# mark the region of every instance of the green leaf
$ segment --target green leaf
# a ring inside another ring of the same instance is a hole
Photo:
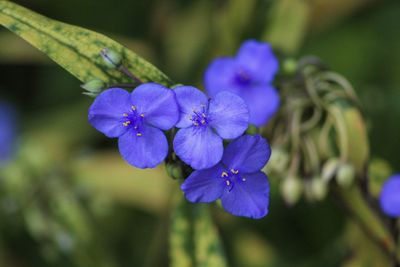
[[[147,82],[153,81],[168,86],[172,86],[173,82],[164,74],[152,65],[134,53],[115,41],[101,34],[89,30],[50,19],[18,5],[4,0],[0,2],[0,24],[21,37],[35,47],[43,52],[58,64],[64,68],[77,78],[84,83],[96,78],[110,84],[130,81],[117,70],[107,67],[99,53],[102,49],[107,48],[114,50],[121,54],[123,58],[125,66],[138,78],[142,81]]]
[[[170,253],[171,267],[206,267],[210,266],[217,267],[226,267],[227,264],[217,230],[213,223],[208,206],[203,204],[192,204],[188,202],[180,195],[176,200],[176,204],[172,214],[170,234]]]

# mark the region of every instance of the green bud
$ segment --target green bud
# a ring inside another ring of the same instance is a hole
[[[312,178],[310,186],[311,193],[314,199],[319,200],[321,200],[325,198],[327,194],[328,190],[328,188],[327,184],[322,178],[317,176],[317,177]]]
[[[351,186],[354,180],[355,176],[355,170],[353,166],[351,164],[347,163],[344,163],[340,165],[338,170],[336,179],[338,184],[343,187],[347,187],[346,188]]]
[[[290,74],[288,75],[295,73],[297,69],[297,62],[296,60],[292,58],[287,58],[289,59],[284,60],[283,64],[283,68],[282,68],[285,74]]]
[[[246,131],[246,134],[253,135],[255,135],[259,133],[259,128],[258,128],[254,125],[253,124],[249,124],[249,125]]]
[[[84,92],[87,94],[97,94],[101,92],[106,86],[104,82],[98,79],[94,79],[90,81],[82,85],[81,84],[81,89],[82,88],[88,92],[89,93]]]
[[[168,163],[167,165],[166,163],[166,170],[169,176],[174,179],[183,179],[183,173],[181,168],[179,164],[172,163]]]
[[[285,201],[288,205],[293,205],[298,202],[302,194],[303,190],[303,186],[302,182],[299,177],[294,176],[290,176],[286,178],[282,181],[281,188],[281,192],[283,197]]]
[[[117,68],[121,65],[122,61],[122,57],[119,53],[114,50],[107,48],[103,48],[105,49],[101,50],[100,54],[102,57],[107,66],[111,67],[112,68]]]
[[[322,168],[322,180],[327,183],[328,182],[334,177],[337,172],[339,166],[339,162],[338,158],[329,158],[325,163]]]
[[[287,169],[289,162],[289,156],[287,152],[283,149],[279,147],[274,147],[270,150],[272,151],[271,156],[271,157],[268,163],[265,167],[263,171],[267,173],[272,172],[282,176],[287,170]]]

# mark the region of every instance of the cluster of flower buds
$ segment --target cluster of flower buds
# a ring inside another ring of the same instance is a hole
[[[121,88],[112,88],[105,90],[97,96],[90,108],[88,118],[92,126],[110,138],[118,138],[119,151],[124,159],[130,164],[139,168],[153,168],[172,156],[193,170],[180,187],[190,202],[212,202],[220,198],[225,210],[235,215],[260,219],[268,213],[269,193],[269,184],[267,176],[261,170],[269,159],[271,152],[268,141],[259,135],[244,134],[251,124],[258,126],[265,125],[278,109],[280,100],[276,90],[271,84],[278,69],[278,62],[268,44],[251,40],[245,42],[240,48],[236,57],[224,57],[215,59],[206,70],[204,79],[207,94],[192,86],[177,86],[171,89],[156,83],[145,83],[136,87],[131,93]],[[91,93],[97,93],[103,85],[97,80],[83,86]],[[115,66],[115,54],[110,54],[105,50],[101,54],[108,64]],[[184,172],[174,170],[174,176]]]
[[[271,128],[273,156],[266,170],[282,178],[281,191],[286,202],[291,205],[296,203],[303,194],[309,200],[321,200],[327,195],[329,185],[333,182],[344,188],[348,188],[354,184],[355,177],[363,176],[369,155],[369,147],[365,123],[359,110],[358,101],[352,88],[348,81],[340,75],[328,70],[317,58],[307,57],[299,60],[295,65],[292,59],[283,64],[285,76],[281,80],[280,87],[283,101],[281,111],[277,116]]]

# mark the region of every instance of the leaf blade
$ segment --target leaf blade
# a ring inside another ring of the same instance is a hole
[[[2,0],[0,3],[0,24],[21,37],[34,46],[46,54],[54,61],[84,83],[96,78],[110,84],[130,81],[116,70],[108,68],[104,63],[99,53],[104,48],[109,48],[114,50],[121,54],[128,69],[143,82],[156,82],[168,86],[172,86],[173,82],[163,73],[152,65],[122,45],[102,34],[76,26],[50,19],[14,3]]]

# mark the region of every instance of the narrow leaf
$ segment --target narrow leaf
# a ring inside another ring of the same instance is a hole
[[[201,204],[193,204],[189,203],[180,195],[176,202],[172,215],[170,237],[170,253],[171,267],[205,267],[209,266],[218,267],[226,267],[227,263],[224,254],[217,230],[212,220],[208,206]]]
[[[0,3],[0,24],[7,28],[24,39],[32,45],[43,52],[58,64],[64,68],[77,78],[84,83],[96,78],[104,82],[110,84],[130,81],[118,71],[110,68],[105,64],[99,53],[102,49],[107,48],[114,50],[121,54],[124,61],[124,65],[138,78],[144,82],[154,81],[167,86],[173,85],[172,81],[164,74],[152,65],[125,47],[113,40],[103,35],[96,32],[50,19],[11,2],[2,0]]]

